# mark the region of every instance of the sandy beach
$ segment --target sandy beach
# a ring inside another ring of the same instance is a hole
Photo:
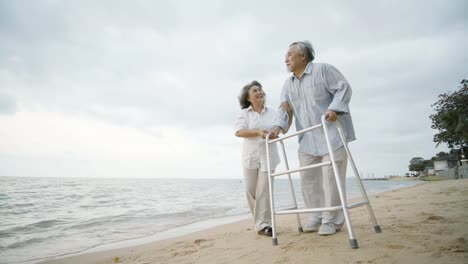
[[[315,233],[298,233],[294,215],[277,216],[278,246],[272,246],[270,238],[257,235],[250,219],[217,227],[175,238],[143,245],[75,256],[43,262],[48,264],[85,263],[238,263],[408,263],[416,264],[439,263],[468,263],[468,179],[426,182],[419,185],[370,196],[371,203],[383,233],[375,233],[366,208],[362,206],[350,210],[355,235],[359,243],[360,249],[350,249],[346,227],[333,236],[319,236]],[[304,224],[306,217],[302,214],[301,218]]]

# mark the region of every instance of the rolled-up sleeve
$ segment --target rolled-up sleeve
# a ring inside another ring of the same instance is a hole
[[[275,126],[281,127],[282,130],[285,131],[287,130],[289,126],[288,121],[289,123],[289,116],[287,112],[283,109],[282,105],[283,103],[287,103],[289,102],[286,90],[286,82],[283,86],[280,98],[280,105],[277,112],[275,120]]]
[[[238,115],[234,126],[234,133],[237,133],[239,130],[248,128],[247,117],[246,118],[246,113],[243,109]]]
[[[351,98],[352,92],[351,88],[349,84],[343,75],[334,67],[330,65],[326,65],[328,66],[324,68],[325,81],[327,82],[327,88],[330,93],[333,94],[333,99],[328,108],[330,110],[337,111],[335,112],[349,113],[349,103]]]

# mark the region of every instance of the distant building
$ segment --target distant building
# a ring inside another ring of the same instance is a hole
[[[435,175],[435,171],[434,167],[430,167],[426,168],[428,169],[428,175]]]
[[[434,171],[443,171],[449,169],[448,162],[447,160],[437,160],[433,162],[434,166]]]
[[[443,157],[437,160],[433,161],[434,167],[434,174],[441,177],[446,178],[458,178],[458,164],[457,156],[455,155],[448,155],[450,156]]]

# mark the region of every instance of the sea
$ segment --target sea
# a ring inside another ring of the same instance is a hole
[[[0,177],[0,264],[30,264],[54,258],[156,241],[243,219],[250,217],[245,195],[244,182],[239,179],[155,179],[115,178],[76,178]],[[373,194],[414,185],[419,181],[366,180],[363,183],[368,194]],[[277,208],[290,207],[292,202],[288,178],[275,180],[275,204]],[[347,178],[347,195],[348,199],[361,197],[356,178]],[[298,178],[292,178],[299,205],[303,205]]]

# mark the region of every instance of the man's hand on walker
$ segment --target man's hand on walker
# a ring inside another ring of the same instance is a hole
[[[327,110],[325,113],[326,120],[331,122],[335,122],[337,120],[337,116],[336,112],[335,112],[332,110]]]

